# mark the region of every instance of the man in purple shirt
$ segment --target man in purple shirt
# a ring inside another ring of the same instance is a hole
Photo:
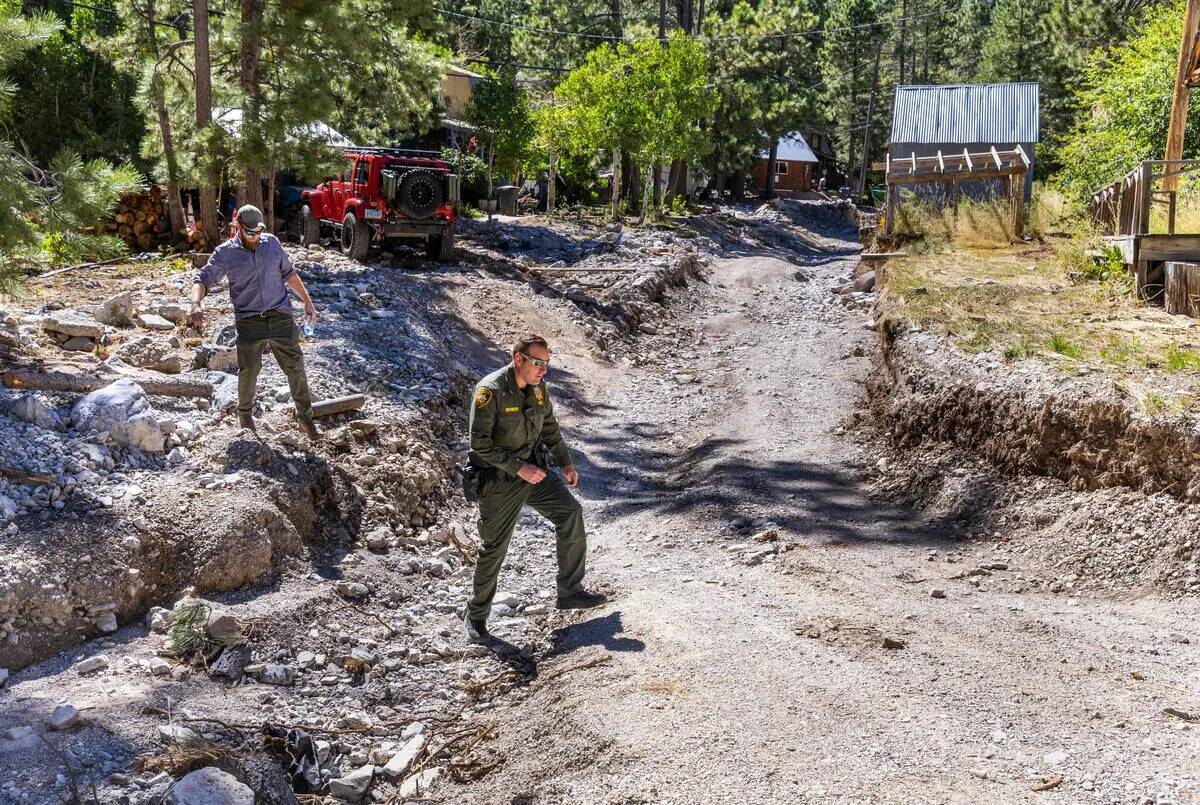
[[[310,439],[320,438],[312,419],[312,402],[288,289],[293,290],[305,305],[305,319],[310,325],[316,322],[316,310],[304,284],[277,238],[266,233],[262,212],[247,204],[238,210],[235,222],[237,235],[216,247],[204,268],[196,274],[192,291],[190,322],[199,330],[203,325],[202,301],[211,287],[227,277],[236,319],[239,399],[238,408],[240,425],[253,431],[255,427],[252,415],[257,379],[261,369],[263,351],[269,345],[288,381],[300,427]]]

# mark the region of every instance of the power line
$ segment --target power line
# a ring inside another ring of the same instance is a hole
[[[786,32],[771,34],[752,34],[720,36],[716,37],[697,36],[692,38],[711,42],[756,39],[780,39],[824,34],[894,25],[900,21],[920,19],[942,13],[938,11],[929,11],[924,13],[899,17],[894,19],[854,25],[794,32]],[[432,9],[445,15],[461,19],[477,21],[514,29],[559,36],[570,36],[607,41],[635,42],[640,41],[658,41],[658,36],[635,38],[529,26],[480,16],[465,14],[434,5]]]
[[[534,70],[554,72],[570,72],[572,68],[556,66],[522,64],[509,62],[497,62],[479,58],[468,58],[464,60],[471,63],[482,64],[488,66],[505,68],[510,67],[520,69]]]

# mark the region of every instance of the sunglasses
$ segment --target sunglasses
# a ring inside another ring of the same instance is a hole
[[[243,227],[241,231],[243,235],[248,238],[256,238],[260,237],[264,230],[262,229],[248,229]]]
[[[533,357],[521,351],[519,354],[526,360],[538,368],[544,369],[548,369],[550,363],[549,359],[544,360]]]

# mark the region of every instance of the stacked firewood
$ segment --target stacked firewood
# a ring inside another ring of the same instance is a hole
[[[112,221],[106,226],[109,232],[118,236],[132,250],[146,251],[158,246],[170,239],[170,225],[164,189],[156,185],[141,193],[127,194],[121,198]]]

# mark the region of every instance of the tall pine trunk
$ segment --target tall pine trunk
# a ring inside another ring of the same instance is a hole
[[[639,226],[644,225],[646,220],[650,197],[651,195],[649,186],[653,173],[650,169],[645,170],[645,179],[643,183],[641,204],[640,209],[640,213],[638,221]]]
[[[770,199],[775,197],[775,172],[777,163],[778,145],[778,138],[773,138],[769,152],[764,192],[764,197]]]
[[[156,13],[154,0],[150,0],[147,9],[147,33],[151,51],[157,60],[152,75],[150,89],[160,130],[167,173],[166,181],[168,217],[173,242],[181,237],[186,227],[186,219],[181,200],[180,191],[178,162],[173,140],[173,133],[165,99],[165,90],[159,70],[162,55],[159,51],[159,46],[154,18]]]
[[[194,18],[194,57],[197,130],[202,131],[212,124],[212,87],[209,47],[208,0],[194,0],[193,12]],[[205,180],[199,189],[201,228],[209,248],[215,248],[220,238],[217,222],[216,192],[220,179],[217,165],[206,153],[203,159],[205,166]]]
[[[254,205],[260,209],[264,209],[262,161],[266,147],[262,129],[262,102],[260,92],[258,71],[262,47],[262,29],[265,0],[241,0],[240,82],[243,92],[241,133],[243,156],[243,184],[241,190],[241,203]]]

